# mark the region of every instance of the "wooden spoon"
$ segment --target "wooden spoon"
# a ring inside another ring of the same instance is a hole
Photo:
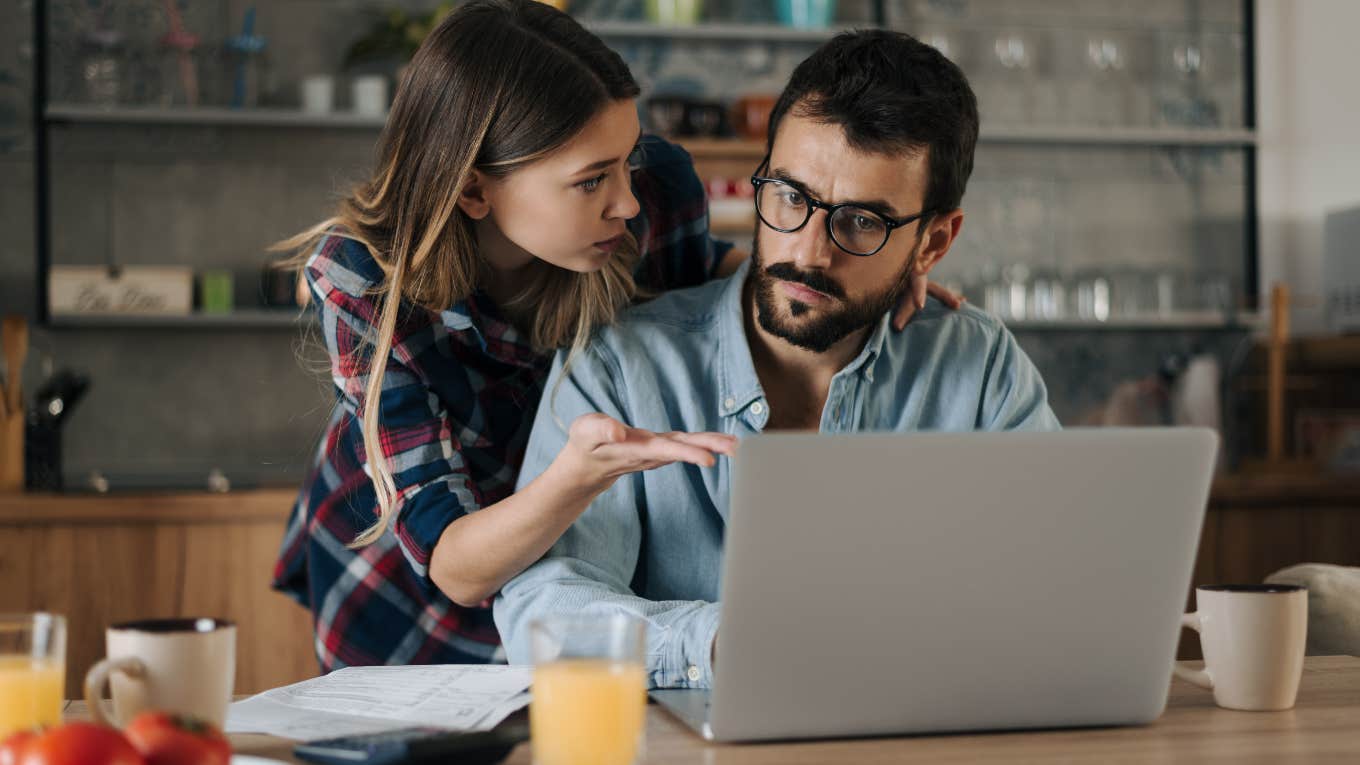
[[[3,350],[7,368],[7,377],[4,395],[6,410],[16,417],[21,411],[21,386],[22,368],[28,351],[29,335],[27,323],[21,316],[12,315],[5,317],[0,327],[0,341],[3,345]]]

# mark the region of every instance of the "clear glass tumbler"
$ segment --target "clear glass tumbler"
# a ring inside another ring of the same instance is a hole
[[[627,615],[591,616],[575,615],[537,620],[530,624],[531,653],[534,666],[530,721],[534,764],[539,765],[634,765],[641,756],[644,739],[647,680],[645,657],[645,622]]]
[[[60,725],[64,693],[66,636],[65,617],[48,613],[0,615],[0,741],[16,732]]]

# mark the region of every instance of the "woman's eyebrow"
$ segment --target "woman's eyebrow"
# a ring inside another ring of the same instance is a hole
[[[581,168],[572,175],[602,170],[607,168],[620,161],[620,158],[608,158],[590,164]],[[625,156],[624,159],[631,155],[641,141],[643,136],[640,131],[638,137],[635,141],[634,145]]]

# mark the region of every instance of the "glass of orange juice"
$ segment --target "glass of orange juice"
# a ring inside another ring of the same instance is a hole
[[[0,616],[0,740],[17,731],[60,725],[64,688],[66,635],[66,623],[62,616],[45,613]]]
[[[534,765],[633,765],[639,760],[643,746],[647,683],[645,661],[645,622],[628,615],[552,617],[530,623],[531,651],[534,664],[530,720]]]

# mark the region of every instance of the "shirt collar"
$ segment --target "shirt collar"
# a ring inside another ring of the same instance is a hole
[[[482,293],[476,293],[440,312],[442,324],[449,330],[470,335],[482,351],[500,361],[518,366],[532,366],[542,361],[548,355],[534,348],[529,340],[510,323],[501,317],[494,305]]]
[[[868,381],[873,382],[874,366],[877,359],[881,354],[883,346],[891,329],[892,312],[888,311],[882,316],[873,329],[859,355],[838,373],[838,376],[862,373]]]
[[[475,326],[469,313],[465,301],[460,301],[452,307],[440,313],[442,321],[446,328],[456,331],[466,331],[471,330],[481,340],[481,332]],[[481,344],[485,344],[483,339]]]
[[[727,416],[738,414],[755,401],[765,397],[755,370],[745,330],[744,308],[744,289],[754,258],[749,258],[729,279],[718,298],[718,330],[720,371],[720,414]],[[874,365],[891,330],[891,312],[886,312],[876,324],[860,353],[835,376],[842,377],[860,373],[869,381],[873,381]]]
[[[753,258],[748,258],[728,280],[718,298],[718,325],[720,388],[719,411],[722,416],[731,416],[740,412],[753,402],[764,397],[753,363],[749,346],[745,333],[744,308],[744,290]]]

